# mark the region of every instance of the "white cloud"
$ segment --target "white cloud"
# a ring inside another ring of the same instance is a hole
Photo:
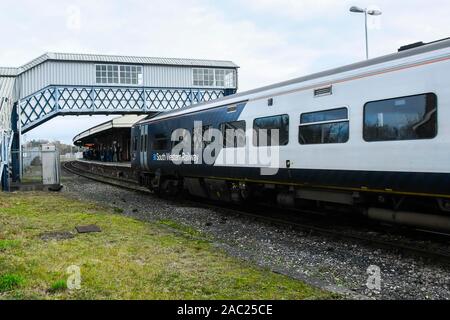
[[[247,0],[240,2],[246,7],[251,10],[269,13],[272,15],[280,15],[296,19],[300,19],[329,16],[336,14],[336,9],[346,5],[350,0],[339,0],[341,1],[333,0]]]

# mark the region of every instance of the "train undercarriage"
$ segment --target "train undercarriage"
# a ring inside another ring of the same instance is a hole
[[[389,223],[442,232],[450,233],[450,199],[440,198],[429,196],[419,196],[395,193],[351,190],[298,186],[273,183],[263,183],[214,178],[166,176],[157,171],[156,173],[140,172],[140,183],[161,196],[176,196],[184,192],[195,197],[221,202],[239,204],[254,201],[258,203],[264,202],[285,209],[301,209],[306,208],[339,210],[361,215],[371,219]]]

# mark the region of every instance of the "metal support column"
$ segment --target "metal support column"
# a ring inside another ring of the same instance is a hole
[[[20,124],[19,123],[19,108],[18,103],[14,103],[11,118],[11,125],[13,133],[12,142],[11,154],[12,162],[12,182],[20,182],[21,178],[21,167],[20,169],[21,155],[20,153],[21,149],[20,135],[19,128]]]
[[[0,164],[2,167],[0,168],[1,176],[0,178],[1,182],[1,190],[4,191],[9,191],[9,165],[8,167],[9,155],[8,151],[9,145],[9,141],[8,134],[5,132],[0,132],[0,140],[1,138],[0,145],[1,160]]]
[[[9,170],[8,165],[5,165],[3,169],[1,180],[1,187],[2,191],[9,191],[9,176],[8,172]]]

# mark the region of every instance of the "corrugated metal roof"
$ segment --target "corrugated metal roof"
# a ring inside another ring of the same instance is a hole
[[[13,77],[17,75],[18,73],[18,68],[6,67],[0,67],[0,76]]]
[[[0,98],[3,103],[4,98],[6,98],[11,99],[13,96],[13,94],[15,79],[14,77],[0,77]]]
[[[16,69],[20,74],[48,60],[55,61],[87,62],[106,63],[140,64],[145,65],[161,65],[199,67],[210,67],[233,68],[239,68],[236,64],[231,61],[211,60],[191,59],[169,58],[144,57],[126,56],[105,55],[83,54],[56,53],[47,53]]]
[[[11,127],[11,113],[13,102],[14,89],[15,77],[0,77],[0,130],[9,130]]]
[[[79,140],[98,133],[114,128],[130,128],[136,123],[142,120],[149,115],[127,115],[125,116],[119,117],[93,127],[79,134],[73,138],[73,143]]]

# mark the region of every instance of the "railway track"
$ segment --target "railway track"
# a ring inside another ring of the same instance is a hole
[[[152,192],[146,188],[140,186],[137,182],[135,183],[131,182],[130,180],[126,180],[119,178],[109,176],[105,176],[97,173],[90,172],[74,166],[75,161],[69,161],[62,164],[63,169],[70,173],[92,180],[132,191],[140,192],[150,194],[152,194]]]
[[[260,206],[254,206],[245,209],[226,206],[209,202],[201,202],[182,199],[183,204],[207,208],[229,215],[238,216],[304,232],[311,234],[323,235],[328,237],[360,243],[379,249],[380,248],[405,255],[423,258],[442,263],[450,264],[450,235],[425,232],[422,230],[400,229],[384,225],[384,226],[365,220],[362,230],[359,220],[356,224],[352,218],[351,223],[342,225],[342,215],[334,218],[315,210],[297,210],[289,214],[278,208],[274,215],[274,207]],[[153,194],[150,190],[128,180],[98,174],[75,167],[74,162],[65,162],[62,167],[68,172],[94,181],[132,191],[147,194]],[[316,218],[322,216],[321,220]],[[347,218],[347,223],[351,220]]]

